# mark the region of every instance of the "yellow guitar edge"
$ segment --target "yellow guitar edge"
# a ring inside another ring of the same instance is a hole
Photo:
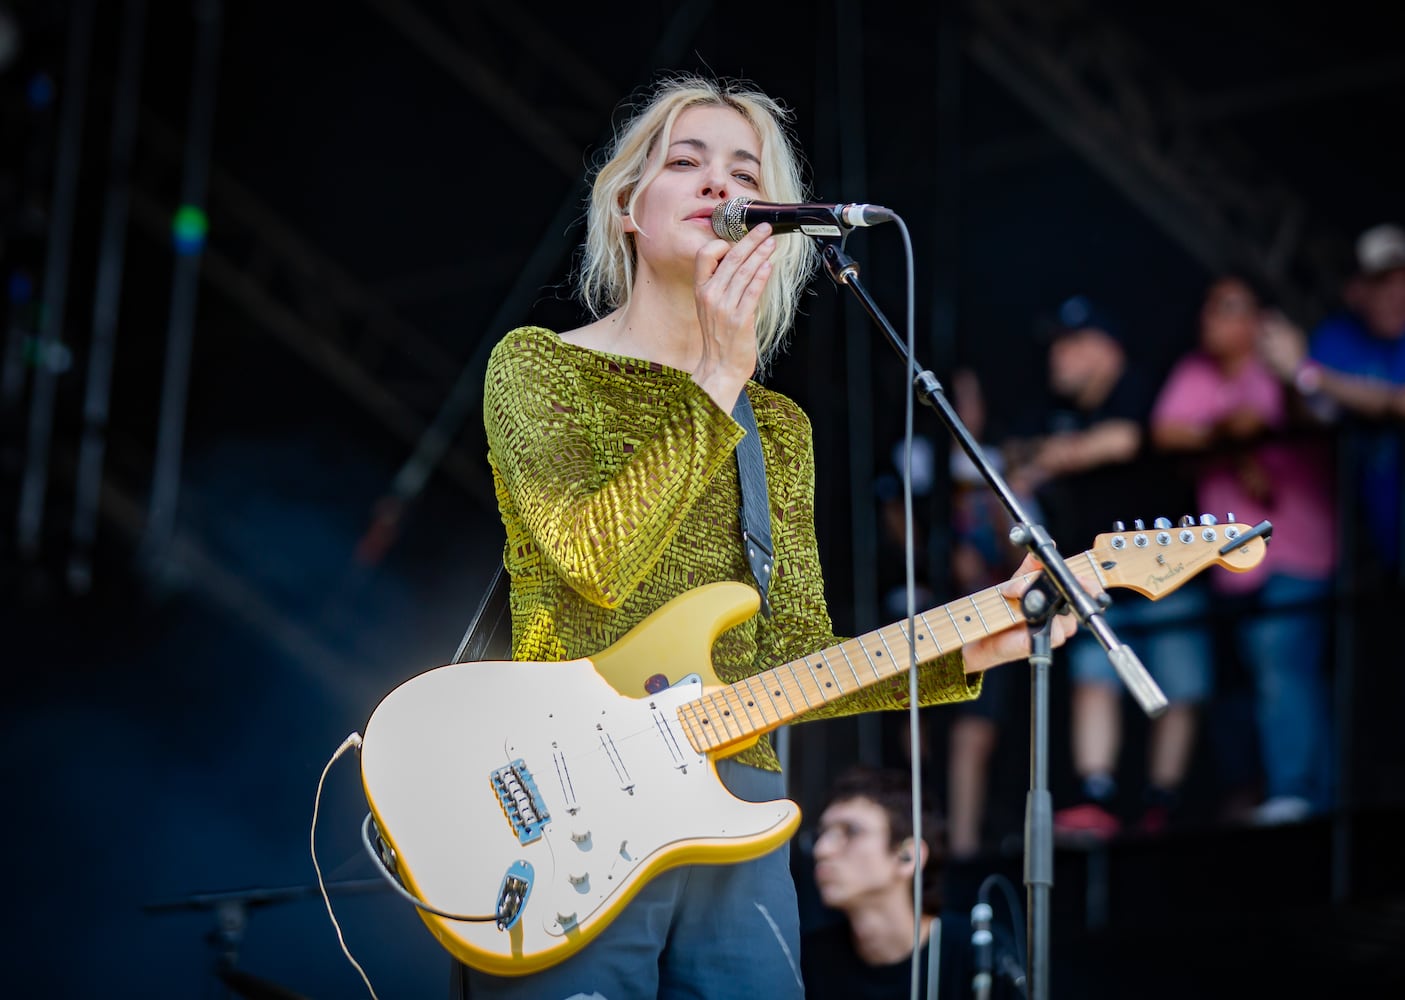
[[[1228,558],[1220,565],[1232,572],[1239,573],[1247,572],[1257,568],[1266,553],[1267,541],[1263,538],[1254,538],[1246,545],[1234,551],[1233,555],[1239,558]]]
[[[651,676],[661,663],[671,665],[667,683],[671,684],[690,674],[698,674],[705,689],[723,686],[715,672],[711,657],[713,645],[721,633],[751,618],[758,611],[760,600],[758,592],[748,585],[734,581],[718,581],[693,589],[672,599],[652,612],[612,645],[588,657],[596,670],[618,693],[631,698],[640,698],[648,693]]]
[[[663,871],[689,864],[728,864],[754,859],[787,842],[799,827],[801,816],[798,806],[786,822],[766,833],[751,838],[720,840],[701,839],[685,841],[664,850],[636,872],[630,884],[621,890],[616,899],[593,914],[583,927],[565,935],[559,945],[529,954],[515,955],[483,951],[463,940],[453,929],[460,923],[417,908],[416,911],[431,933],[450,954],[468,966],[488,974],[507,977],[527,975],[560,963],[584,947],[607,928],[629,902],[655,877]],[[396,873],[406,889],[420,901],[432,906],[434,901],[426,900],[411,872],[401,863]],[[370,797],[369,789],[365,789],[369,805],[381,837],[399,859],[401,854]]]

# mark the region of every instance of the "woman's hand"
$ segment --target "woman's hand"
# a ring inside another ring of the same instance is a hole
[[[965,668],[968,673],[982,670],[1030,656],[1029,629],[1016,627],[1004,630],[963,646]],[[1000,587],[1001,593],[1008,599],[1017,603],[1031,584],[1042,565],[1033,555],[1027,555],[1012,577]],[[1054,617],[1049,629],[1052,646],[1056,648],[1063,645],[1077,630],[1078,623],[1073,611],[1069,610]],[[1102,590],[1095,580],[1080,576],[1077,581],[1095,598]]]
[[[772,268],[771,258],[775,248],[770,225],[764,223],[754,228],[735,244],[720,239],[708,242],[696,256],[694,297],[702,336],[701,355],[693,374],[694,381],[707,391],[724,411],[730,413],[745,383],[755,373],[757,361],[756,313]]]
[[[1305,335],[1280,312],[1269,310],[1264,312],[1257,346],[1261,356],[1270,369],[1284,382],[1292,382],[1307,354],[1307,344]]]

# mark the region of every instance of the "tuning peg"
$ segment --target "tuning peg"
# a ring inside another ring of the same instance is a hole
[[[1117,519],[1113,524],[1113,531],[1118,533],[1125,532],[1126,528],[1125,522]]]
[[[1135,531],[1143,531],[1145,528],[1145,523],[1143,519],[1135,519],[1133,523]]]
[[[1237,521],[1236,515],[1232,512],[1227,512],[1226,517],[1226,523],[1233,523]]]
[[[1206,513],[1201,515],[1200,523],[1205,526],[1214,526],[1218,524],[1217,518],[1212,514]]]
[[[1188,514],[1186,514],[1181,516],[1178,523],[1180,527],[1184,528],[1193,527],[1196,523],[1194,517]]]
[[[1169,530],[1172,526],[1172,522],[1168,518],[1164,517],[1157,517],[1153,523],[1153,527],[1158,530]]]

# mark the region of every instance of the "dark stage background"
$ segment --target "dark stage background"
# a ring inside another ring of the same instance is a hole
[[[576,322],[565,279],[579,232],[583,167],[609,134],[613,105],[664,67],[745,76],[792,105],[820,199],[882,203],[901,213],[914,239],[918,357],[943,379],[959,361],[981,373],[996,431],[1017,426],[1043,403],[1036,319],[1068,294],[1087,291],[1123,316],[1136,354],[1160,371],[1191,342],[1197,297],[1213,267],[1247,259],[1305,326],[1330,307],[1361,228],[1404,216],[1405,22],[1398,3],[1129,5],[1106,2],[715,4],[268,0],[0,0],[0,258],[7,284],[0,549],[5,697],[0,712],[11,886],[0,956],[8,996],[218,997],[218,957],[286,993],[319,998],[366,996],[317,894],[308,841],[320,776],[337,746],[401,680],[449,659],[499,555],[500,530],[485,458],[478,395],[488,348],[514,324]],[[1226,829],[1057,857],[1054,994],[1061,997],[1237,996],[1238,985],[1400,995],[1405,895],[1398,845],[1404,784],[1398,660],[1364,694],[1355,762],[1361,797],[1336,817],[1277,831]],[[864,313],[821,276],[771,381],[811,412],[817,437],[819,533],[836,630],[848,635],[880,625],[875,487],[901,430],[905,369]],[[358,836],[365,808],[353,755],[332,766],[321,796],[317,849],[348,944],[383,999],[443,995],[446,957],[405,904],[376,888]],[[790,733],[794,794],[808,809],[832,773],[883,741],[876,719],[801,726]],[[958,899],[985,871],[1002,870],[1017,884],[1029,730],[1017,713],[1000,748],[991,813],[1017,840],[954,882]],[[900,233],[892,225],[854,233],[848,247],[886,315],[901,324],[906,290]],[[1068,792],[1067,719],[1057,672],[1051,739],[1056,802]],[[919,409],[917,428],[947,446],[936,414]]]

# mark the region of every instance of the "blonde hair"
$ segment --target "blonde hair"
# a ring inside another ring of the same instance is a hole
[[[718,106],[735,110],[755,129],[761,142],[760,199],[779,202],[807,201],[803,160],[791,130],[794,114],[774,99],[743,82],[676,73],[660,78],[619,128],[592,180],[587,215],[587,231],[576,275],[577,294],[596,319],[629,304],[635,273],[635,248],[632,235],[623,231],[623,213],[633,213],[639,192],[658,174],[662,164],[650,162],[651,155],[668,136],[681,112],[698,106]],[[811,239],[778,239],[771,277],[757,312],[758,370],[764,373],[792,325],[806,286],[818,267],[819,254]]]

